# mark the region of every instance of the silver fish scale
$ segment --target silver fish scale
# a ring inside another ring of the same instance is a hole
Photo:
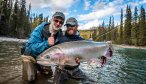
[[[76,57],[80,58],[81,61],[86,61],[93,58],[97,59],[104,55],[105,51],[107,51],[107,50],[109,47],[107,43],[105,42],[101,42],[85,41],[74,41],[70,42],[67,42],[60,44],[54,46],[48,49],[40,55],[38,56],[37,60],[39,60],[40,64],[42,61],[42,63],[46,62],[44,63],[57,63],[57,64],[61,63],[61,61],[67,58],[72,59],[69,61],[76,61],[74,60]]]

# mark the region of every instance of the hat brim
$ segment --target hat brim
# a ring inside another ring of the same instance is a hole
[[[64,25],[76,25],[76,23],[72,22],[68,22]]]
[[[64,17],[57,15],[53,16],[56,17],[58,17],[64,20]]]

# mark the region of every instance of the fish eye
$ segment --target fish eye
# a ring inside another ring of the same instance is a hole
[[[45,56],[47,60],[48,59],[51,57],[48,55]]]

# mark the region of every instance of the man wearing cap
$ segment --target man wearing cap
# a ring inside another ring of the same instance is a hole
[[[84,38],[80,37],[80,34],[78,30],[78,21],[73,17],[69,17],[71,18],[68,18],[65,25],[67,29],[65,32],[65,34],[63,38],[63,42],[73,41],[84,40],[86,40]]]
[[[79,64],[78,66],[71,66],[67,65],[63,67],[65,68],[61,69],[57,67],[56,68],[55,74],[53,82],[53,84],[64,84],[66,81],[67,80],[70,78],[75,79],[79,79],[83,80],[87,79],[86,75],[79,69],[80,62],[78,57],[77,59],[76,57],[75,61]],[[80,38],[79,31],[76,29],[78,28],[78,24],[77,20],[73,17],[69,17],[71,18],[68,18],[65,25],[67,28],[66,32],[65,30],[65,35],[63,37],[62,41],[65,42],[73,41],[84,40],[81,36]]]
[[[73,17],[69,17],[71,18],[68,18],[65,25],[67,29],[65,32],[65,35],[63,39],[63,42],[73,41],[84,40],[84,38],[80,37],[80,34],[78,30],[78,21]]]
[[[62,33],[62,32],[61,28],[63,24],[65,19],[65,15],[61,12],[56,12],[52,17],[52,18],[48,24],[48,22],[44,22],[42,23],[33,30],[25,46],[25,50],[23,54],[25,55],[22,56],[23,62],[22,60],[23,64],[23,76],[27,76],[22,78],[25,80],[30,81],[31,81],[35,80],[36,70],[34,66],[31,65],[37,64],[35,62],[35,58],[44,51],[54,45],[61,43]],[[31,72],[30,74],[26,73],[29,72],[27,69],[28,68],[30,68],[30,72]],[[41,70],[42,66],[39,66],[38,69]],[[33,75],[30,75],[31,74]]]

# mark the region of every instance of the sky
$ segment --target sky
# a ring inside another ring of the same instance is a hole
[[[49,20],[51,18],[53,14],[57,11],[60,11],[64,13],[66,17],[66,19],[70,17],[74,17],[78,20],[79,24],[79,30],[83,30],[90,29],[92,27],[96,27],[102,24],[103,22],[104,21],[106,25],[107,24],[109,23],[109,17],[112,16],[114,17],[115,26],[116,25],[120,23],[120,17],[121,7],[123,10],[124,15],[125,13],[126,7],[128,4],[131,8],[132,14],[134,10],[135,5],[136,6],[138,7],[138,13],[140,13],[140,9],[142,5],[146,10],[146,0],[26,0],[27,8],[30,3],[31,3],[31,14],[35,13],[39,15],[39,14],[43,13],[44,17],[45,17],[49,16]]]

